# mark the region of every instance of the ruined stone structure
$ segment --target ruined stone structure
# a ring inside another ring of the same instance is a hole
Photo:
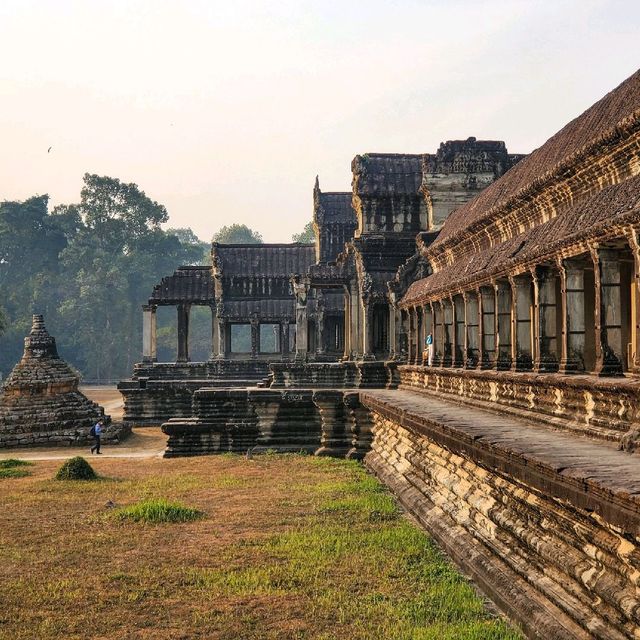
[[[436,156],[372,155],[355,158],[352,201],[359,225],[335,262],[319,263],[293,278],[299,325],[309,318],[301,309],[315,290],[342,289],[345,300],[344,362],[312,362],[299,340],[306,327],[298,327],[297,361],[272,363],[273,383],[270,389],[201,389],[195,393],[191,417],[170,420],[162,427],[169,436],[168,456],[268,447],[361,458],[470,575],[533,638],[627,640],[640,638],[640,452],[633,454],[640,440],[640,76],[639,71],[525,158],[510,156],[500,143],[486,143],[483,155],[468,155],[473,142],[444,144]],[[476,171],[475,179],[442,175],[457,168]],[[480,191],[470,201],[459,195],[460,185]],[[434,345],[431,365],[424,347],[430,335]],[[441,215],[458,205],[441,226]]]
[[[121,425],[112,425],[101,407],[87,398],[78,390],[79,378],[76,372],[58,356],[55,340],[46,329],[42,315],[34,315],[31,332],[25,339],[24,354],[0,389],[0,447],[8,447],[32,445],[58,445],[83,444],[90,441],[89,432],[93,424],[101,417],[105,422],[104,442],[117,442],[128,434]]]

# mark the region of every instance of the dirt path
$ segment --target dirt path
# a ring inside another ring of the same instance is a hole
[[[161,432],[160,428],[145,427],[143,428],[134,428],[131,436],[120,445],[103,444],[101,458],[135,458],[139,459],[161,457],[166,446],[167,436]],[[5,449],[0,449],[0,460],[11,458],[26,460],[62,460],[79,455],[90,455],[89,446],[61,446],[45,448],[28,447]],[[87,397],[103,406],[106,412],[114,420],[121,420],[123,415],[123,401],[120,392],[113,386],[83,387],[80,389]]]

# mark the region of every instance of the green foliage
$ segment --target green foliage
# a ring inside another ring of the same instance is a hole
[[[302,243],[311,243],[315,242],[315,235],[312,221],[309,221],[303,228],[302,232],[298,233],[294,233],[292,236],[292,241]]]
[[[55,477],[56,480],[96,480],[98,477],[91,465],[81,456],[76,456],[66,461],[58,471]]]
[[[141,351],[142,332],[140,308],[159,279],[184,264],[201,264],[207,260],[208,248],[188,229],[170,229],[165,231],[159,226],[167,220],[166,208],[149,198],[134,184],[124,183],[116,179],[86,173],[79,203],[58,206],[48,212],[48,196],[37,196],[23,202],[0,202],[0,286],[6,329],[2,336],[2,316],[0,322],[0,371],[6,376],[21,355],[23,339],[30,328],[32,313],[43,313],[49,330],[56,337],[60,353],[89,380],[113,380],[129,375]]]
[[[203,515],[201,512],[193,508],[186,506],[179,502],[172,502],[165,499],[147,499],[130,506],[124,507],[115,511],[115,516],[124,521],[130,521],[156,524],[163,523],[168,523],[187,522],[197,519]]]
[[[17,459],[6,459],[4,460],[0,460],[0,479],[7,478],[15,478],[30,475],[28,471],[23,467],[32,466],[33,463]]]
[[[231,225],[226,225],[213,235],[213,242],[217,242],[225,244],[262,244],[263,240],[262,235],[258,232],[251,229],[245,225],[235,223]]]

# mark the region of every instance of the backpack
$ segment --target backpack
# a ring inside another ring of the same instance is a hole
[[[95,437],[96,436],[96,432],[95,425],[93,425],[90,430],[89,434],[91,437]]]

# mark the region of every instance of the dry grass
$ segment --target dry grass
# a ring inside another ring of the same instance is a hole
[[[96,459],[93,463],[101,480],[91,483],[53,481],[58,462],[37,462],[29,477],[2,480],[0,484],[3,523],[0,532],[0,639],[212,639],[229,640],[308,639],[514,639],[520,637],[501,620],[489,615],[472,588],[454,571],[428,538],[402,517],[388,493],[355,463],[297,456],[259,456],[250,461],[238,456],[164,460]],[[184,503],[205,515],[193,522],[145,524],[119,520],[117,509],[155,498]]]

